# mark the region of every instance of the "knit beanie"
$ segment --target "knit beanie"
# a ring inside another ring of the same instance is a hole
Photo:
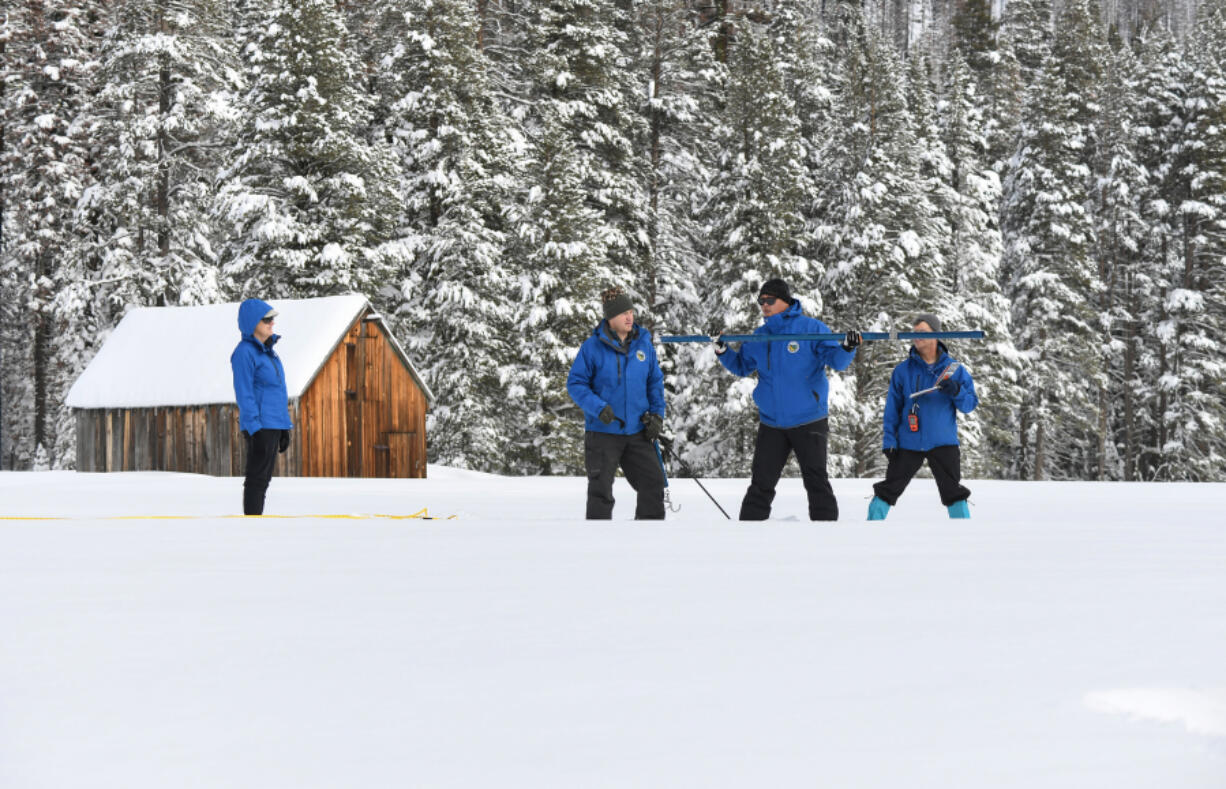
[[[928,324],[931,328],[933,332],[938,332],[942,331],[942,327],[940,319],[935,315],[928,313],[924,313],[918,315],[913,322],[913,326],[923,322]]]
[[[621,314],[634,308],[629,296],[624,293],[620,288],[614,287],[602,292],[603,313],[606,320]]]
[[[768,295],[778,297],[790,305],[793,301],[788,284],[784,280],[776,278],[765,281],[762,285],[758,296]]]

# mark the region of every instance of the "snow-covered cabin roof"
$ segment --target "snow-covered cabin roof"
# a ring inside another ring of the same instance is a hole
[[[68,393],[66,404],[74,408],[133,408],[235,403],[230,357],[240,338],[237,322],[238,303],[205,306],[139,308],[128,311]],[[363,295],[346,295],[294,300],[267,300],[279,313],[274,331],[282,337],[275,348],[285,367],[289,398],[300,398],[356,319],[371,305]],[[434,397],[387,326],[382,325],[387,338],[430,403]],[[371,316],[382,324],[382,319],[372,312]]]

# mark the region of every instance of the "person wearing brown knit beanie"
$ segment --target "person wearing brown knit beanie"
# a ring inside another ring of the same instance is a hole
[[[584,461],[588,480],[587,519],[611,519],[614,504],[613,483],[619,466],[637,495],[636,519],[662,519],[665,515],[664,499],[665,477],[654,443],[662,431],[665,408],[663,378],[649,330],[635,323],[633,301],[620,287],[603,291],[601,308],[604,318],[582,345],[567,377],[567,391],[585,415]]]

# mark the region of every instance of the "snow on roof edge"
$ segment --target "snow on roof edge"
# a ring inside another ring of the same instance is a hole
[[[240,338],[237,329],[237,302],[211,305],[179,307],[138,307],[128,311],[71,387],[64,402],[74,409],[115,409],[198,406],[235,403],[229,357]],[[355,321],[367,310],[376,317],[410,375],[426,395],[428,407],[434,403],[433,395],[405,351],[363,294],[269,301],[279,312],[277,331],[285,337],[277,347],[286,371],[287,391],[291,400],[300,399]]]

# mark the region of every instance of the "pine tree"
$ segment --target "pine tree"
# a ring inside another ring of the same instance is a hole
[[[88,3],[30,0],[11,8],[0,23],[0,45],[3,49],[3,93],[0,97],[4,134],[0,170],[0,192],[3,196],[3,232],[0,242],[0,423],[0,468],[29,468],[39,451],[57,467],[72,460],[57,451],[59,402],[68,380],[56,363],[55,337],[60,333],[53,304],[65,252],[74,246],[73,205],[90,183],[88,138],[78,121],[86,102],[93,59],[88,34],[94,11]]]
[[[219,100],[231,86],[228,75],[234,63],[221,6],[207,0],[127,0],[113,7],[108,16],[94,101],[87,111],[88,134],[98,148],[95,156],[99,182],[84,193],[80,210],[103,250],[95,277],[108,282],[107,297],[114,305],[209,303],[220,293],[208,209],[211,185],[204,175],[215,172],[229,109]]]
[[[501,257],[506,243],[501,212],[511,193],[506,184],[515,173],[516,150],[510,143],[512,130],[495,108],[486,74],[486,62],[476,47],[477,24],[464,0],[409,0],[405,2],[382,2],[369,9],[376,139],[388,141],[404,174],[399,187],[400,235],[413,256],[398,274],[398,294],[388,297],[397,331],[421,365],[437,401],[428,418],[431,462],[489,471],[502,470],[504,461],[501,362],[511,354],[509,319],[517,305],[519,281]]]
[[[406,254],[395,233],[397,165],[386,145],[363,140],[371,102],[357,87],[356,57],[346,44],[347,32],[332,0],[265,0],[250,6],[245,27],[252,37],[243,45],[250,87],[239,105],[243,123],[222,173],[216,211],[219,220],[234,229],[223,248],[224,270],[238,295],[281,297],[326,295],[355,291],[377,296]]]
[[[1175,211],[1180,202],[1184,117],[1191,104],[1188,96],[1190,67],[1183,49],[1165,29],[1156,28],[1140,44],[1141,62],[1136,93],[1134,156],[1147,184],[1138,198],[1145,237],[1137,265],[1123,270],[1121,297],[1126,303],[1126,317],[1116,324],[1122,334],[1123,438],[1125,480],[1133,468],[1136,479],[1151,480],[1167,473],[1163,457],[1167,393],[1160,385],[1168,361],[1167,344],[1157,331],[1165,319],[1162,287],[1172,260],[1178,256],[1178,219]]]
[[[761,282],[777,276],[786,279],[808,315],[816,314],[823,304],[816,289],[822,270],[806,255],[810,244],[804,211],[814,195],[799,118],[780,64],[784,60],[769,32],[749,22],[738,27],[729,58],[728,92],[714,143],[718,156],[703,215],[712,244],[711,259],[700,278],[702,301],[706,306],[704,322],[714,332],[746,333],[761,321],[753,302]],[[756,429],[756,409],[750,397],[755,381],[741,378],[711,389],[694,399],[701,416],[690,428],[692,446],[691,465],[708,473],[727,474],[741,473],[751,455]],[[728,377],[709,357],[697,361],[710,376]]]
[[[845,23],[847,35],[831,126],[826,133],[824,189],[820,197],[819,255],[826,262],[827,312],[838,325],[873,331],[905,328],[913,315],[940,303],[944,225],[921,174],[925,153],[908,112],[906,73],[896,53],[876,31],[865,27],[857,12],[848,8]],[[861,349],[851,370],[840,377],[843,389],[831,387],[831,457],[838,472],[865,476],[881,468],[881,414],[891,369],[901,360],[897,348],[874,344]]]
[[[1094,393],[1101,370],[1101,324],[1094,308],[1101,285],[1091,255],[1093,226],[1084,201],[1088,168],[1082,163],[1083,131],[1075,121],[1079,111],[1070,104],[1070,93],[1061,75],[1061,64],[1050,57],[1029,94],[1017,151],[1010,161],[1004,186],[1003,208],[1006,269],[1010,275],[1008,292],[1014,304],[1015,340],[1032,365],[1020,418],[1021,440],[1017,473],[1023,478],[1079,478],[1091,463],[1098,423]]]
[[[1135,480],[1138,439],[1136,427],[1137,399],[1147,397],[1137,365],[1143,312],[1142,297],[1148,302],[1153,298],[1153,278],[1142,252],[1152,234],[1143,214],[1143,202],[1150,191],[1149,175],[1138,158],[1141,147],[1138,131],[1138,65],[1129,46],[1118,45],[1113,50],[1104,80],[1102,110],[1097,119],[1098,156],[1094,164],[1096,182],[1094,195],[1095,249],[1099,276],[1104,286],[1098,301],[1098,312],[1109,317],[1111,329],[1104,352],[1107,380],[1099,392],[1099,478]]]
[[[1170,174],[1175,246],[1162,271],[1164,297],[1158,334],[1163,346],[1161,435],[1162,477],[1198,481],[1222,479],[1226,442],[1223,429],[1226,413],[1221,396],[1226,370],[1220,350],[1226,339],[1226,319],[1222,306],[1226,301],[1226,139],[1226,73],[1223,50],[1226,45],[1226,12],[1206,9],[1189,44],[1189,70],[1184,81],[1190,94]]]
[[[693,282],[705,259],[707,238],[697,212],[715,161],[710,145],[719,100],[725,85],[726,70],[715,61],[710,39],[715,34],[702,26],[691,4],[682,0],[652,0],[634,5],[634,60],[646,86],[639,108],[646,121],[648,245],[646,265],[634,288],[645,296],[639,319],[655,333],[690,333],[702,321],[703,306]],[[687,440],[689,427],[702,419],[700,406],[694,398],[710,386],[710,376],[722,374],[711,368],[710,350],[704,346],[671,344],[658,346],[668,399],[668,428]],[[688,440],[681,441],[677,451],[687,452]]]
[[[983,112],[975,79],[965,62],[956,57],[949,77],[939,128],[949,166],[946,176],[951,193],[943,207],[950,233],[944,257],[948,267],[943,278],[947,294],[938,313],[950,327],[985,330],[986,341],[959,344],[954,352],[975,377],[980,405],[970,416],[960,417],[964,472],[969,476],[1001,477],[1008,472],[1017,442],[1015,419],[1026,374],[1024,361],[1014,346],[1010,321],[1010,305],[1000,289],[1001,235],[998,218],[1001,190],[999,178],[986,159],[989,155]]]

